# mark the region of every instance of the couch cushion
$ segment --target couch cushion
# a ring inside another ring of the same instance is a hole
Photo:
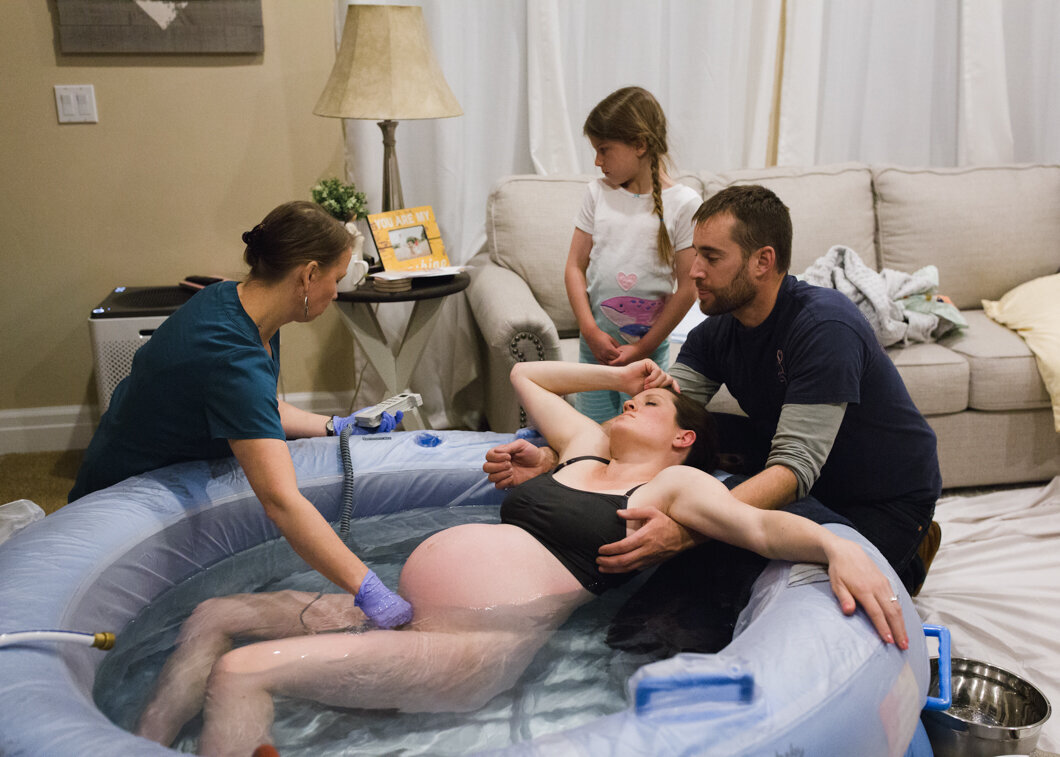
[[[979,309],[981,299],[997,299],[1018,284],[1057,271],[1060,234],[1060,165],[1042,166],[1024,165],[1003,167],[929,168],[872,167],[879,235],[880,266],[910,272],[932,263],[939,269],[940,293],[948,295],[959,308]]]
[[[732,184],[761,184],[772,190],[790,209],[793,227],[793,243],[791,273],[799,274],[836,244],[849,246],[869,265],[878,270],[874,241],[875,221],[870,168],[863,164],[849,163],[805,168],[783,167],[741,170],[716,174],[702,173],[707,198]]]
[[[970,370],[968,405],[971,409],[992,411],[1037,409],[1050,407],[1050,397],[1039,374],[1035,357],[1018,334],[992,321],[980,310],[962,312],[970,326],[940,340],[940,344],[963,356],[969,362]]]
[[[574,227],[574,219],[591,176],[545,176],[524,175],[504,178],[492,189],[487,204],[486,222],[487,244],[492,261],[516,273],[527,282],[535,297],[560,331],[578,328],[570,307],[564,284],[563,273]]]
[[[574,228],[574,220],[583,200],[586,186],[595,175],[559,175],[553,176],[517,175],[504,178],[493,187],[487,202],[486,222],[487,248],[492,261],[515,272],[527,282],[536,299],[552,320],[560,333],[577,332],[577,326],[565,289],[563,273]],[[697,175],[678,172],[675,179],[702,194],[703,186]]]
[[[968,407],[970,366],[962,356],[935,343],[917,343],[904,346],[896,345],[885,350],[894,363],[915,404],[924,416],[965,411]]]

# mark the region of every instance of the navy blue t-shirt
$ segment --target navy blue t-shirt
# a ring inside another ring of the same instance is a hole
[[[70,501],[134,475],[178,462],[231,456],[228,439],[285,438],[278,411],[279,332],[270,339],[271,356],[264,348],[257,327],[241,305],[235,282],[220,282],[198,292],[162,324],[134,356],[130,375],[119,383],[85,455]]]
[[[691,331],[676,360],[714,381],[725,383],[751,421],[757,438],[766,444],[774,437],[783,404],[848,403],[833,447],[810,494],[840,514],[848,503],[882,504],[899,499],[928,500],[933,503],[941,484],[935,434],[915,406],[892,361],[881,348],[868,321],[845,295],[832,289],[814,286],[789,276],[783,281],[774,310],[761,325],[747,329],[730,314],[710,317]]]

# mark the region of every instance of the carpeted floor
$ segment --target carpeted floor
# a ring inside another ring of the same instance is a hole
[[[49,514],[66,504],[68,492],[72,487],[83,457],[83,451],[16,453],[0,455],[0,504],[22,499],[31,500]]]

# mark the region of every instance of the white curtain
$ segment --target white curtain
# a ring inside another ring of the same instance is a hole
[[[592,107],[610,92],[622,86],[640,85],[656,95],[668,116],[670,152],[678,168],[694,169],[709,166],[721,168],[764,164],[768,140],[772,78],[774,74],[780,0],[754,0],[737,3],[730,0],[671,0],[665,3],[636,0],[527,0],[529,8],[547,5],[559,7],[561,19],[554,29],[559,38],[557,65],[565,71],[567,113],[552,115],[552,120],[564,120],[576,145],[577,170],[594,173],[592,152],[582,133],[582,123]],[[529,37],[529,42],[542,48],[553,43]]]
[[[1007,89],[1005,46],[1001,4],[995,0],[962,0],[959,48],[961,65],[960,74],[957,147],[959,164],[1012,163],[1014,150]]]
[[[849,161],[911,165],[955,165],[956,159],[959,6],[956,1],[881,0],[870,2],[830,2],[823,16],[822,51],[817,127],[813,163],[822,164]]]
[[[547,175],[578,172],[579,168],[578,150],[568,119],[569,112],[562,62],[564,58],[559,47],[562,25],[560,18],[559,0],[528,0],[526,17],[528,118],[530,130],[530,153],[535,173]]]
[[[815,147],[818,130],[818,107],[822,68],[825,8],[823,0],[805,0],[801,3],[789,2],[785,5],[783,19],[782,59],[783,63],[778,82],[774,81],[774,88],[778,85],[780,94],[776,119],[776,163],[780,165],[811,165],[816,162]]]
[[[1060,162],[1060,48],[1060,4],[1053,0],[1026,0],[1002,3],[1009,113],[1012,125],[1014,161],[1022,162]]]
[[[637,83],[656,94],[668,116],[671,154],[679,169],[732,169],[770,164],[809,165],[851,161],[941,166],[1009,162],[1060,162],[1060,54],[1053,49],[1060,36],[1060,3],[1050,0],[530,0],[419,0],[440,66],[464,111],[462,118],[401,122],[396,133],[405,204],[433,205],[451,262],[466,263],[485,242],[484,212],[490,186],[508,173],[593,173],[593,157],[580,128],[595,102],[618,87]],[[449,320],[419,371],[434,380],[421,387],[433,423],[458,426],[474,420],[450,406],[456,393],[473,377],[473,361],[463,358],[474,343],[473,323],[451,300],[441,314]],[[370,209],[378,211],[382,170],[381,134],[373,122],[347,121],[347,157],[351,177],[368,195]],[[336,41],[340,36],[346,1],[336,0]]]

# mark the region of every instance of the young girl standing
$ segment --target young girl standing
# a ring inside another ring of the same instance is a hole
[[[667,158],[666,117],[653,95],[639,87],[625,87],[614,92],[593,108],[582,127],[596,154],[595,164],[605,176],[590,183],[577,218],[565,271],[565,287],[580,329],[580,362],[620,366],[648,357],[664,368],[670,364],[668,336],[697,298],[689,273],[693,257],[691,220],[702,199],[692,188],[672,182],[666,171]],[[617,392],[583,392],[575,396],[576,409],[600,423],[621,413],[623,397]]]

